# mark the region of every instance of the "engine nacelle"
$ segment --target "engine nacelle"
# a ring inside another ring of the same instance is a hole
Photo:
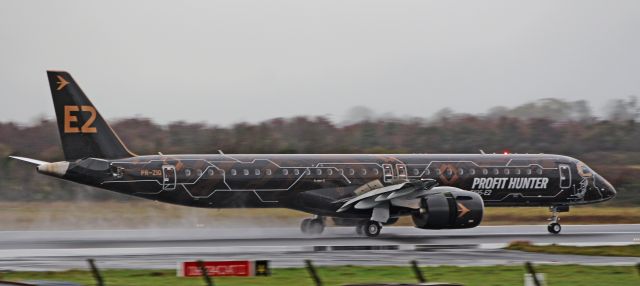
[[[418,210],[412,216],[414,224],[417,228],[428,229],[453,229],[472,228],[478,226],[483,219],[484,204],[483,200],[479,194],[452,187],[434,187],[428,195],[421,199],[419,212]]]

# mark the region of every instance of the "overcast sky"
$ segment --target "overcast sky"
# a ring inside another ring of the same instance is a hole
[[[381,113],[427,117],[443,107],[450,107],[458,112],[481,113],[496,105],[514,106],[541,98],[554,97],[569,100],[588,99],[597,113],[609,99],[640,95],[640,1],[344,1],[237,1],[43,1],[3,0],[0,12],[0,121],[28,122],[40,116],[53,117],[53,109],[45,73],[46,69],[62,69],[70,72],[106,118],[119,118],[137,116],[148,117],[162,123],[178,120],[199,121],[224,125],[244,120],[253,122],[271,118],[298,115],[327,115],[340,121],[350,107],[362,105]]]

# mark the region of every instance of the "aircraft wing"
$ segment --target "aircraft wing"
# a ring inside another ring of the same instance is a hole
[[[39,166],[40,165],[48,163],[49,162],[34,159],[23,157],[13,156],[9,156],[10,158],[18,160],[32,164]]]
[[[357,209],[370,209],[382,204],[390,203],[391,205],[404,207],[415,208],[419,208],[419,198],[425,195],[428,190],[436,186],[437,182],[431,179],[424,180],[417,180],[405,182],[376,189],[357,196],[344,203],[336,212],[343,212],[353,207]]]

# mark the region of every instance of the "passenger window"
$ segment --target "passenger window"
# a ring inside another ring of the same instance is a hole
[[[488,173],[488,170],[485,168],[482,169],[482,174],[485,175],[489,174]]]
[[[294,172],[294,175],[298,176],[300,173],[298,169],[294,169],[293,174]]]
[[[311,173],[310,169],[306,169],[304,172],[305,175],[310,175]]]
[[[344,175],[344,169],[339,169],[339,171],[340,175]]]
[[[243,169],[243,173],[245,176],[249,175],[249,170],[247,169]]]
[[[213,176],[214,174],[214,170],[213,169],[209,169],[207,173],[208,173],[209,176]]]
[[[472,169],[469,169],[469,174],[471,175],[475,175],[476,172],[474,168],[470,168]]]
[[[412,171],[414,176],[418,176],[420,173],[420,171],[416,168],[412,169]]]
[[[464,173],[464,172],[463,168],[459,168],[458,170],[458,174],[461,175],[465,174]]]
[[[255,169],[255,175],[259,176],[261,173],[260,169]]]
[[[440,169],[436,169],[436,175],[439,175],[437,176],[441,175],[442,171]]]
[[[452,176],[453,174],[453,173],[452,169],[448,168],[445,170],[445,175],[448,176]]]
[[[425,175],[430,175],[431,173],[430,169],[426,168],[428,169],[425,169]]]
[[[318,176],[322,175],[322,169],[316,169],[316,173]]]
[[[282,171],[283,175],[286,175],[284,176],[288,175],[289,171],[288,173],[288,169],[283,169]]]
[[[272,170],[271,169],[267,169],[265,170],[266,174],[266,175],[271,176],[272,174]]]
[[[373,171],[375,175],[379,175],[380,173],[380,171],[376,168],[374,168]]]
[[[364,168],[362,169],[361,170],[361,175],[365,176],[367,174],[367,170]]]
[[[542,175],[543,174],[543,170],[540,168],[536,170],[536,172],[538,175]]]
[[[526,172],[527,175],[531,175],[532,174],[532,170],[531,169],[527,169]]]
[[[327,173],[329,176],[333,175],[333,170],[331,169],[327,169]]]
[[[236,169],[231,169],[231,175],[235,176],[236,174],[237,176],[237,172]]]
[[[504,169],[504,173],[505,175],[509,175],[510,174],[510,170],[508,169]]]
[[[203,171],[199,169],[197,169],[196,172],[197,176],[200,177],[203,175]]]
[[[520,175],[521,174],[521,170],[519,169],[515,169],[514,172],[516,175]]]
[[[347,170],[349,170],[349,175],[354,175],[355,174],[355,170],[351,168]]]
[[[191,175],[191,170],[189,169],[185,169],[185,171],[184,172],[187,177]]]
[[[499,174],[499,170],[495,168],[492,170],[492,171],[494,175],[498,175]]]

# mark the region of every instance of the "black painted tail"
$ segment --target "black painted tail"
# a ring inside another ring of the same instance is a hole
[[[135,156],[125,146],[73,79],[69,73],[62,71],[48,71],[47,73],[53,99],[64,154],[67,162],[90,157],[108,159],[115,159]]]

